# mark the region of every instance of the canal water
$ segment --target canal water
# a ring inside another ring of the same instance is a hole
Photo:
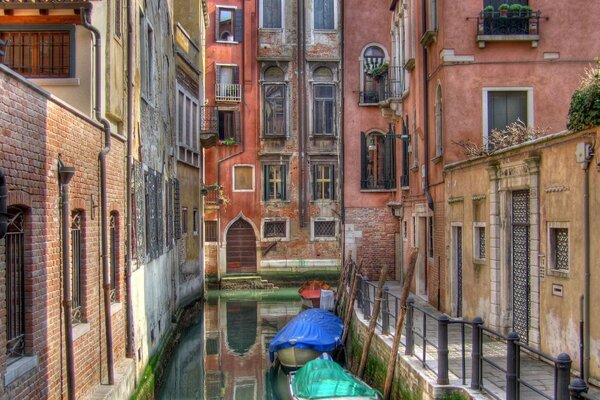
[[[268,347],[271,340],[284,325],[301,311],[301,304],[296,288],[283,288],[274,292],[258,291],[210,291],[202,311],[182,333],[180,342],[175,349],[159,392],[159,399],[244,400],[287,400],[287,377],[280,371],[272,368],[268,355]]]

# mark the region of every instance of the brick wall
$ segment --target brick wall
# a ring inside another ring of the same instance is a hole
[[[38,357],[38,366],[6,386],[0,381],[0,395],[4,398],[31,398],[36,397],[61,398],[66,390],[66,381],[62,311],[62,272],[60,226],[61,221],[58,176],[58,160],[77,169],[70,186],[71,210],[81,207],[84,220],[83,296],[84,314],[90,329],[74,342],[75,366],[78,398],[106,377],[105,346],[102,294],[99,163],[98,156],[103,146],[104,133],[98,125],[0,66],[0,167],[6,176],[9,190],[9,206],[19,206],[25,210],[25,338],[27,355]],[[114,137],[108,159],[108,212],[117,212],[119,232],[117,285],[121,301],[124,301],[125,209],[125,143]],[[113,315],[113,329],[115,361],[125,357],[125,304],[120,308]],[[0,298],[6,298],[6,264],[4,239],[0,242]],[[6,347],[6,306],[3,301],[0,305],[0,345]],[[10,369],[5,351],[0,351],[0,372],[3,376]]]

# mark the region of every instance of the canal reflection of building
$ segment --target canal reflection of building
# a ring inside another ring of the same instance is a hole
[[[299,302],[268,300],[260,300],[220,298],[208,301],[205,307],[206,342],[205,361],[206,376],[205,385],[206,390],[205,395],[206,400],[228,399],[239,400],[268,399],[273,398],[268,382],[268,376],[270,364],[267,351],[270,341],[283,326],[301,310]]]

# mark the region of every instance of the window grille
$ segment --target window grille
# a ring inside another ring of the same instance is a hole
[[[115,213],[111,213],[110,218],[110,269],[111,289],[110,293],[111,303],[115,303],[117,300],[117,287],[118,249],[117,222],[117,217]]]
[[[156,258],[164,253],[164,222],[163,199],[163,175],[158,172],[154,172],[155,184],[155,192],[156,199],[155,203],[156,207],[156,217],[155,224],[156,222],[155,243],[155,252]]]
[[[181,229],[180,201],[180,197],[179,182],[177,178],[173,179],[174,202],[173,206],[174,210],[174,220],[175,238],[180,239],[182,234]]]
[[[206,353],[208,356],[212,355],[216,355],[219,354],[219,345],[220,341],[218,337],[212,338],[208,337],[206,341]]]
[[[286,238],[286,228],[287,224],[286,221],[266,221],[264,224],[264,238]]]
[[[8,229],[5,237],[6,265],[6,301],[7,355],[9,364],[24,356],[25,338],[25,299],[24,276],[25,271],[24,249],[25,245],[24,240],[24,214],[22,210],[16,209],[9,209],[8,222]]]
[[[478,230],[479,241],[478,246],[479,258],[483,260],[486,256],[485,239],[485,228],[483,227],[479,227]]]
[[[336,223],[333,219],[330,221],[314,221],[314,237],[335,237]]]
[[[182,220],[181,224],[182,234],[187,234],[187,223],[188,211],[187,207],[183,207],[182,210]]]
[[[82,297],[83,293],[82,288],[82,270],[83,256],[82,233],[82,214],[80,210],[77,210],[72,213],[71,234],[72,268],[71,286],[72,296],[72,315],[73,323],[79,323],[83,322]]]
[[[567,228],[551,228],[550,231],[551,251],[552,255],[551,254],[552,269],[563,271],[569,271],[569,237]]]
[[[217,242],[218,240],[218,226],[217,221],[205,221],[205,241],[208,242]]]
[[[29,78],[68,78],[72,76],[72,65],[71,32],[67,30],[51,30],[47,31],[10,31],[0,32],[0,38],[7,43],[4,57],[0,56],[0,62],[5,64],[18,73]]]

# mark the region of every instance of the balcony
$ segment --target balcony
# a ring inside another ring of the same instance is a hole
[[[200,139],[203,147],[208,148],[213,146],[217,143],[218,139],[219,128],[218,123],[218,112],[216,106],[200,106]]]
[[[215,100],[221,102],[241,102],[241,84],[225,83],[217,83],[215,86]]]
[[[86,8],[91,6],[90,0],[2,0],[0,3],[0,9],[53,9],[57,8],[62,9],[73,9]]]
[[[478,29],[477,40],[480,48],[484,48],[487,42],[506,42],[527,41],[531,42],[531,47],[537,47],[540,37],[539,33],[540,11],[533,12],[529,10],[525,11],[482,11],[477,19]]]
[[[393,66],[388,68],[387,74],[383,80],[382,78],[383,94],[380,100],[379,105],[385,117],[394,118],[402,115],[402,102],[407,93],[405,83],[405,68],[397,66]]]

